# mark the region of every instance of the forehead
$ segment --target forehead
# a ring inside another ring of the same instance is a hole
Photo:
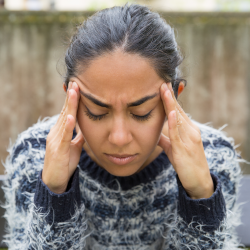
[[[81,82],[80,85],[81,90],[86,90],[98,97],[111,103],[119,100],[129,101],[127,100],[137,99],[146,95],[149,95],[158,91],[163,81],[157,74],[149,60],[137,54],[131,54],[125,53],[120,50],[118,50],[109,54],[108,53],[93,60],[85,70],[77,76]]]

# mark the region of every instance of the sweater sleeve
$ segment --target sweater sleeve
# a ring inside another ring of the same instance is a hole
[[[51,191],[44,183],[42,179],[42,171],[39,172],[34,199],[34,203],[37,207],[41,207],[41,213],[49,213],[46,217],[46,221],[50,224],[54,222],[62,222],[66,221],[70,219],[80,205],[80,201],[79,178],[79,169],[77,168],[70,179],[68,185],[66,192],[62,194],[56,194]]]
[[[24,132],[20,134],[16,143],[8,148],[9,155],[7,157],[4,166],[7,177],[2,186],[5,197],[5,203],[2,207],[6,210],[4,216],[7,222],[6,229],[3,242],[7,244],[9,250],[58,249],[66,250],[67,249],[84,249],[85,243],[87,225],[85,217],[85,206],[80,202],[79,179],[79,169],[77,168],[71,178],[67,189],[65,193],[59,195],[52,192],[49,189],[43,182],[41,178],[45,153],[46,140],[40,135],[39,139],[30,137],[36,134],[36,131],[31,133]]]
[[[167,221],[168,229],[164,237],[166,250],[181,250],[230,249],[240,249],[240,243],[235,228],[241,223],[240,218],[241,209],[240,204],[236,204],[236,200],[238,193],[238,186],[241,176],[242,178],[241,170],[237,156],[238,156],[232,144],[228,141],[222,138],[218,138],[211,143],[204,143],[205,152],[208,163],[210,169],[210,173],[214,183],[214,192],[211,197],[202,199],[190,199],[176,174],[176,178],[178,187],[178,200],[175,212]]]

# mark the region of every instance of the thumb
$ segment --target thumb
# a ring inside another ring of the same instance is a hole
[[[162,133],[161,132],[160,140],[159,138],[158,145],[166,152],[167,152],[171,146],[170,138],[166,136]]]
[[[84,136],[83,135],[77,123],[76,124],[77,129],[76,127],[77,134],[76,137],[72,140],[71,145],[79,150],[82,150],[83,145],[85,142]]]
[[[165,152],[169,159],[172,164],[173,164],[172,148],[171,141],[170,143],[170,138],[169,138],[162,133],[161,134],[158,144]]]

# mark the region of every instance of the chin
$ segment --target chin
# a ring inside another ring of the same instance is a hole
[[[136,167],[128,166],[122,166],[116,165],[118,166],[115,166],[111,168],[109,167],[110,168],[105,168],[105,170],[109,172],[111,174],[115,176],[122,177],[124,177],[132,175],[136,173],[137,173],[140,168],[141,167],[134,168]]]

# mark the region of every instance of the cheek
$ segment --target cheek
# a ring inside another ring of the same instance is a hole
[[[156,107],[152,115],[148,121],[142,122],[138,122],[133,120],[132,123],[131,132],[133,131],[136,140],[140,141],[139,145],[140,144],[145,147],[147,145],[155,145],[158,141],[160,135],[164,124],[165,114],[163,106],[159,105],[160,106]],[[105,140],[105,130],[100,128],[99,122],[96,123],[89,119],[85,114],[82,105],[79,106],[77,113],[77,120],[84,137],[88,144],[92,147],[96,147],[96,145],[100,145],[100,141]]]

